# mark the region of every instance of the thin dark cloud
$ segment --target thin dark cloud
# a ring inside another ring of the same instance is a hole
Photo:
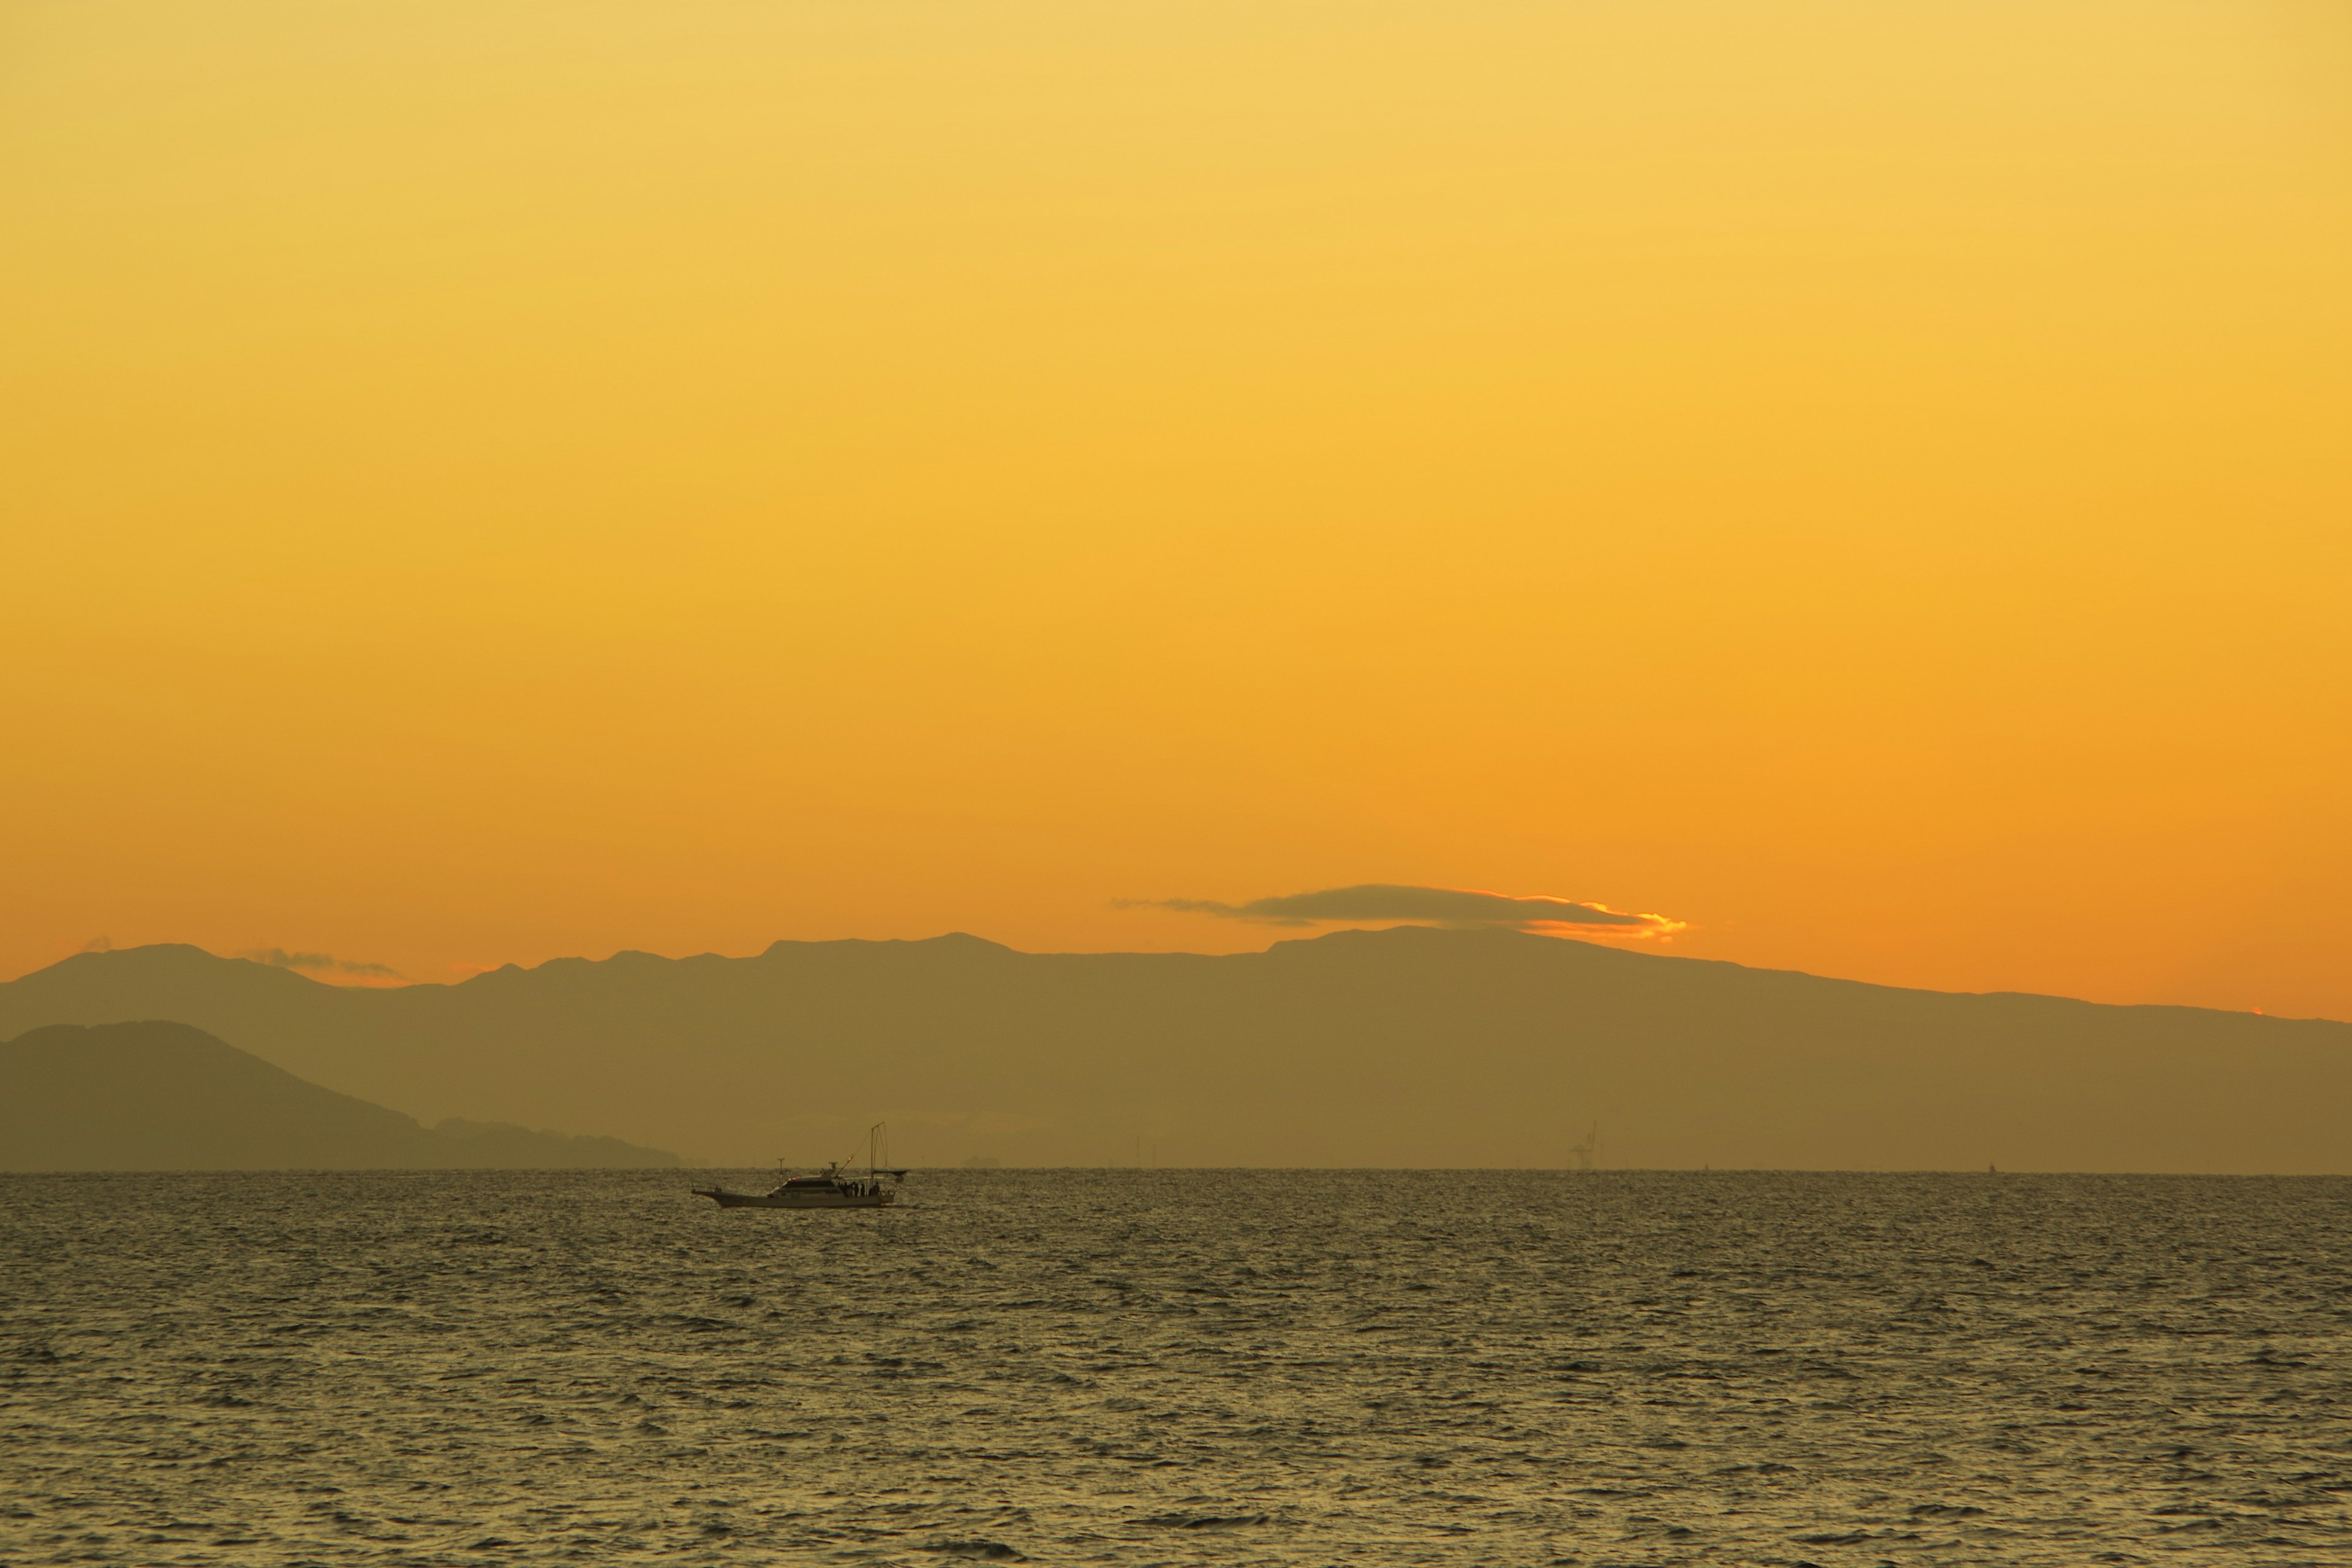
[[[357,977],[400,979],[404,977],[388,966],[381,963],[339,959],[329,953],[289,952],[280,948],[246,950],[239,956],[257,963],[295,971],[310,971],[338,973]]]
[[[1658,914],[1621,911],[1598,903],[1543,896],[1517,897],[1479,889],[1381,884],[1370,884],[1260,899],[1239,904],[1198,900],[1118,900],[1119,907],[1151,908],[1285,926],[1372,921],[1422,921],[1459,928],[1487,928],[1648,936],[1683,930],[1684,923]]]

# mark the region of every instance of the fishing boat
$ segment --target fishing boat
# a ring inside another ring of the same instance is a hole
[[[868,1162],[862,1171],[846,1162],[835,1161],[815,1174],[793,1175],[780,1165],[781,1184],[767,1194],[740,1193],[719,1187],[696,1187],[694,1193],[709,1198],[723,1208],[746,1207],[800,1209],[874,1208],[894,1205],[898,1198],[898,1184],[903,1181],[908,1171],[880,1166],[886,1142],[886,1124],[877,1123],[869,1131]]]

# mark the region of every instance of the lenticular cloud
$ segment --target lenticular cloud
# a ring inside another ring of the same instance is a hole
[[[1370,884],[1259,899],[1237,905],[1201,900],[1121,900],[1122,907],[1147,907],[1280,925],[1303,926],[1316,923],[1376,921],[1423,921],[1454,927],[1646,936],[1683,930],[1684,923],[1658,914],[1619,911],[1599,903],[1541,896],[1517,897],[1479,889],[1381,884]]]

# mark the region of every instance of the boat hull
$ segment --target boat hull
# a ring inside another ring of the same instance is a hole
[[[892,1190],[868,1194],[845,1194],[835,1192],[790,1192],[761,1194],[738,1193],[718,1188],[705,1189],[692,1189],[697,1194],[709,1197],[723,1208],[748,1207],[790,1209],[877,1208],[895,1205],[897,1194]]]

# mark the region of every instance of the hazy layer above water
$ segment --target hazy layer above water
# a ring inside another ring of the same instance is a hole
[[[1257,954],[1024,954],[965,936],[919,942],[779,943],[757,958],[619,956],[500,970],[457,985],[340,990],[273,968],[172,947],[85,955],[0,987],[0,1035],[48,1023],[163,1017],[194,1024],[313,1082],[430,1121],[457,1115],[621,1137],[707,1161],[809,1163],[861,1149],[867,1123],[888,1119],[903,1162],[936,1165],[990,1156],[1009,1164],[1563,1166],[1595,1122],[1612,1166],[2352,1172],[2352,1026],[2166,1007],[2115,1008],[2054,998],[1907,991],[1503,932],[1402,929],[1286,942]]]

